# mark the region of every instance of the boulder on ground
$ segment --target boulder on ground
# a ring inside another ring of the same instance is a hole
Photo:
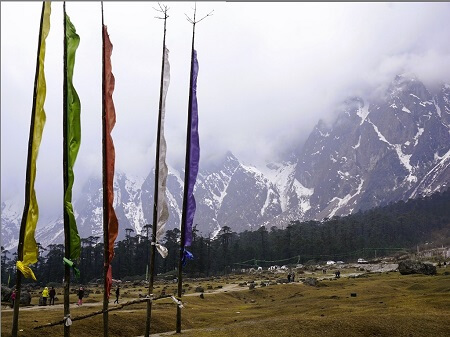
[[[277,283],[283,283],[281,284],[288,283],[289,283],[288,279],[283,279],[285,278],[281,279],[277,279]]]
[[[4,302],[8,302],[10,301],[10,297],[12,293],[12,289],[9,288],[3,285],[1,285],[1,301]]]
[[[430,263],[424,263],[419,261],[411,260],[404,260],[399,262],[398,268],[399,272],[403,275],[415,274],[434,275],[436,275],[437,271],[435,266]]]
[[[308,277],[303,280],[303,283],[307,285],[316,287],[319,286],[319,280],[318,282],[317,278]]]
[[[31,301],[31,296],[30,292],[25,289],[22,289],[20,293],[20,304],[23,305],[30,305]],[[4,302],[10,302],[11,300],[10,298],[12,293],[12,289],[9,288],[4,286],[1,286],[1,301]]]
[[[199,292],[203,293],[204,292],[204,288],[200,286],[198,286],[195,288],[195,292]]]
[[[24,290],[22,290],[20,294],[20,304],[23,305],[30,305],[31,301],[31,295],[28,291]]]

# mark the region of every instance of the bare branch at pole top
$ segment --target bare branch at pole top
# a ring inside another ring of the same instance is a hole
[[[213,10],[203,17],[201,19],[197,20],[196,19],[196,3],[194,9],[193,7],[194,13],[193,19],[191,18],[186,14],[185,15],[187,19],[188,22],[194,25],[200,22],[206,18],[213,15],[214,10]]]
[[[158,2],[159,9],[154,7],[152,8],[156,11],[164,14],[164,17],[161,17],[155,16],[155,18],[160,19],[167,19],[169,16],[167,14],[169,7],[165,5],[162,5]]]

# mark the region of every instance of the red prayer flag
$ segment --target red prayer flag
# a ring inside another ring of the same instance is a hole
[[[114,256],[114,243],[118,235],[118,221],[113,207],[114,193],[113,185],[115,164],[115,150],[111,134],[111,132],[116,122],[116,118],[115,109],[112,97],[115,84],[115,79],[112,73],[111,56],[113,47],[107,31],[107,27],[103,24],[104,50],[104,84],[103,97],[105,109],[105,160],[106,164],[105,175],[107,194],[107,204],[106,209],[108,213],[108,226],[109,242],[104,244],[109,244],[108,272],[107,273],[107,287],[106,291],[109,299],[112,282],[112,269],[111,262]]]

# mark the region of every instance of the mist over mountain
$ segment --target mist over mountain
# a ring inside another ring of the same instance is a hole
[[[353,213],[393,202],[430,194],[447,189],[450,178],[450,84],[442,84],[433,95],[419,79],[411,75],[398,75],[388,86],[386,91],[370,100],[360,97],[346,98],[338,108],[337,118],[332,122],[318,121],[304,144],[298,144],[294,151],[285,152],[284,160],[256,167],[245,164],[230,151],[222,155],[218,154],[214,159],[200,167],[194,194],[198,205],[194,220],[202,236],[213,236],[224,226],[228,226],[234,231],[254,230],[263,225],[282,227],[294,220],[319,220]],[[143,177],[129,176],[125,173],[117,173],[114,180],[115,194],[114,205],[119,221],[119,240],[125,236],[125,228],[132,228],[136,234],[141,234],[144,225],[152,223],[153,208],[154,171]],[[101,179],[92,177],[83,187],[82,197],[73,202],[79,231],[82,238],[92,235],[102,237],[102,194]],[[181,221],[184,173],[182,169],[169,166],[167,199],[170,213],[167,229],[178,227]],[[5,199],[2,203],[2,245],[9,249],[16,247],[23,205]],[[56,219],[37,229],[36,240],[45,246],[51,243],[63,242],[62,219]]]

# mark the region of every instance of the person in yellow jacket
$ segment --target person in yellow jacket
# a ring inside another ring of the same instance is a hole
[[[45,287],[43,291],[42,290],[43,304],[45,307],[47,303],[47,299],[49,296],[49,292],[48,287]]]

